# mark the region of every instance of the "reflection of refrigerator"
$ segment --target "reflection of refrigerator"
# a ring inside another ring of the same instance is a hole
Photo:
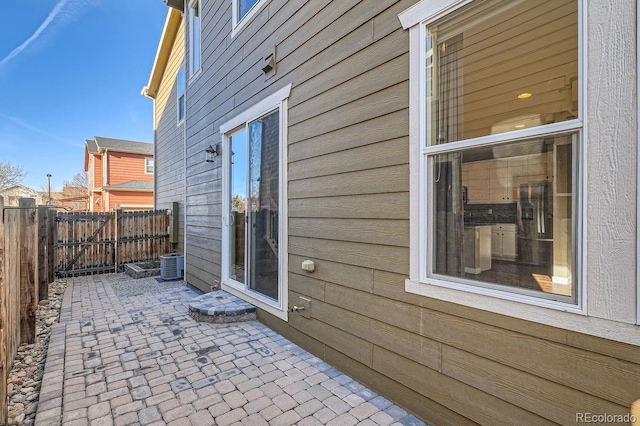
[[[551,274],[553,242],[553,196],[550,182],[528,182],[519,186],[518,213],[518,261],[523,264],[536,265],[548,267]]]

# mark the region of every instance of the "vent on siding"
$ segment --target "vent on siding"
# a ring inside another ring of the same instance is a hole
[[[183,277],[184,273],[184,255],[166,255],[160,257],[161,277],[164,280],[170,280],[179,279]]]

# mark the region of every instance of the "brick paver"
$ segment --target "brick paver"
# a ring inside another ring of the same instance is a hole
[[[110,283],[135,285],[139,282],[123,274],[108,274],[95,276],[69,278],[61,312],[60,323],[53,326],[40,398],[36,424],[51,425],[175,425],[316,425],[379,425],[424,424],[402,409],[256,321],[219,324],[197,322],[188,315],[188,304],[198,293],[184,285],[153,292],[118,297]]]

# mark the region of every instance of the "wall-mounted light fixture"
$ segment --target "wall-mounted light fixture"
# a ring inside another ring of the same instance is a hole
[[[214,162],[216,157],[217,157],[221,155],[221,144],[219,143],[214,146],[212,145],[208,146],[205,150],[206,158],[206,162]]]

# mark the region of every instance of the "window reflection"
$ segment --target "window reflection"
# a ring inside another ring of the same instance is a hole
[[[573,155],[575,134],[479,147],[434,156],[432,177],[434,198],[434,273],[443,275],[556,295],[572,296],[572,212],[573,200],[572,177],[574,172]]]
[[[275,111],[259,119],[249,123],[246,127],[230,136],[231,162],[231,186],[230,267],[232,279],[265,296],[279,301],[279,263],[278,259],[279,231],[279,184],[280,126],[279,111]]]
[[[232,223],[230,228],[231,238],[230,256],[231,278],[241,283],[245,284],[245,234],[247,191],[247,149],[246,132],[244,129],[230,136],[231,160],[231,221]]]
[[[238,0],[238,21],[240,21],[249,11],[257,2],[257,0]]]
[[[463,140],[566,121],[578,118],[578,5],[576,0],[548,0],[544,1],[475,2],[463,13],[430,26],[426,42],[427,120],[431,127],[427,143],[433,145]]]

